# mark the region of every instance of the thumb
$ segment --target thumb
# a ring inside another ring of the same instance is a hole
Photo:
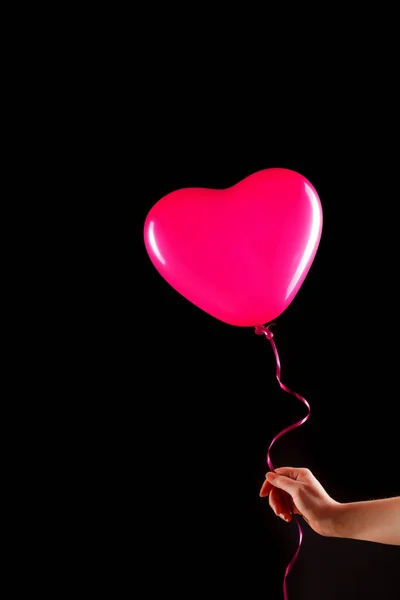
[[[278,474],[274,472],[268,472],[266,475],[266,479],[274,486],[285,491],[293,496],[296,491],[297,491],[299,484],[298,482],[288,477]]]

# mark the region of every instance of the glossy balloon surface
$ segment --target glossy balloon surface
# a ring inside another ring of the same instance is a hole
[[[255,326],[269,322],[281,314],[295,298],[313,262],[320,240],[322,229],[322,208],[317,192],[307,179],[294,171],[274,168],[256,172],[230,188],[221,190],[190,188],[174,191],[157,202],[148,213],[144,228],[145,245],[152,263],[167,282],[188,300],[217,319],[235,326]]]

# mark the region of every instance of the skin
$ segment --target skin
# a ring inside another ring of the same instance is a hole
[[[331,498],[308,468],[282,467],[267,473],[260,492],[261,497],[269,497],[269,503],[275,514],[287,522],[291,521],[294,514],[301,515],[313,530],[323,536],[355,539],[393,545],[400,545],[400,497],[349,503],[340,503]]]

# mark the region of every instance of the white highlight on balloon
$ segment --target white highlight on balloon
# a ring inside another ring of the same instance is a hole
[[[305,189],[311,203],[312,211],[312,219],[311,230],[308,242],[295,273],[288,287],[286,294],[286,299],[288,298],[297,284],[311,256],[319,235],[321,224],[319,201],[314,192],[309,185],[305,183]]]
[[[154,232],[154,223],[152,220],[149,225],[149,241],[151,246],[154,253],[157,257],[160,262],[164,265],[167,264],[165,260],[162,256],[156,242]]]

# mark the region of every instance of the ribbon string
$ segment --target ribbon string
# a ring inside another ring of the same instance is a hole
[[[281,389],[295,397],[299,400],[304,403],[308,411],[306,416],[299,421],[287,427],[275,436],[269,446],[267,453],[267,462],[271,471],[275,471],[270,456],[270,452],[273,445],[281,436],[305,423],[308,419],[310,415],[310,406],[306,399],[283,384],[281,380],[281,364],[277,348],[275,343],[273,334],[270,328],[275,323],[272,323],[266,326],[256,326],[255,331],[256,335],[264,335],[269,341],[272,347],[274,353],[276,364],[276,378]],[[284,600],[288,600],[286,579],[298,556],[302,542],[303,534],[300,524],[297,517],[293,515],[298,527],[299,533],[299,541],[297,550],[285,571],[283,582],[283,590]]]

